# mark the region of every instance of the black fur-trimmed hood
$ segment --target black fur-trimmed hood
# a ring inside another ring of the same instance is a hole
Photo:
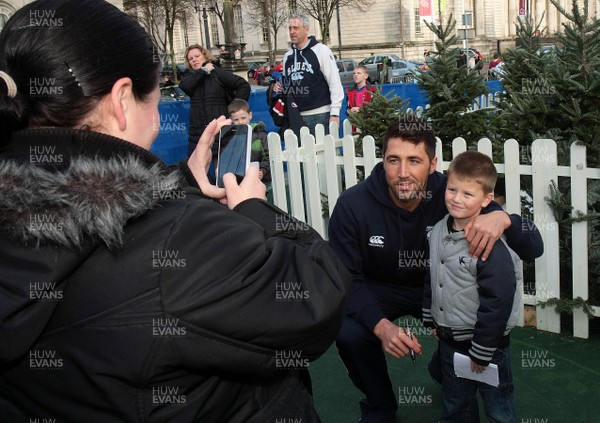
[[[4,231],[25,242],[38,244],[44,242],[67,247],[78,247],[89,237],[100,240],[110,247],[121,245],[126,222],[154,207],[162,200],[169,197],[168,193],[181,189],[179,172],[172,172],[161,162],[155,158],[155,163],[149,163],[148,156],[154,156],[129,143],[99,134],[84,141],[93,146],[97,141],[114,145],[118,140],[117,149],[105,154],[103,144],[92,154],[61,155],[66,151],[61,140],[44,141],[44,143],[62,147],[52,152],[59,151],[64,162],[59,168],[36,165],[26,161],[0,155],[0,225]],[[130,151],[126,154],[120,154],[122,149]],[[91,147],[87,144],[84,150],[88,151]],[[98,141],[98,137],[106,139]]]

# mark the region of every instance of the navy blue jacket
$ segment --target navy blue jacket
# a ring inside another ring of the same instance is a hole
[[[378,163],[366,180],[346,190],[338,199],[329,223],[329,242],[353,276],[354,284],[347,303],[347,313],[371,330],[385,316],[379,305],[370,292],[369,285],[374,283],[389,285],[390,289],[403,286],[422,287],[428,267],[427,232],[447,214],[444,198],[447,177],[435,171],[429,178],[424,199],[414,211],[410,212],[396,206],[389,196],[383,163]],[[542,254],[544,245],[538,231],[522,231],[521,216],[511,215],[512,226],[504,232],[508,245],[524,260],[532,259]],[[497,203],[492,202],[484,211],[502,210]],[[420,298],[415,307],[420,309],[422,305]]]
[[[308,44],[303,49],[298,49],[296,45],[292,43],[292,49],[285,54],[283,60],[283,77],[281,81],[283,88],[283,93],[294,97],[300,112],[306,112],[316,109],[325,108],[321,110],[338,116],[344,99],[344,92],[335,60],[331,51],[328,47],[317,41],[314,36],[310,36]]]

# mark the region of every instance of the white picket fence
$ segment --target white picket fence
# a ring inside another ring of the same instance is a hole
[[[319,124],[316,129],[316,137],[310,134],[307,127],[301,129],[300,146],[296,135],[291,131],[286,131],[284,138],[284,150],[278,133],[270,133],[268,137],[271,165],[273,195],[275,204],[298,219],[309,224],[326,239],[328,219],[343,188],[349,188],[357,183],[357,169],[361,169],[366,176],[381,159],[377,157],[373,138],[369,135],[363,139],[363,157],[356,157],[354,139],[351,135],[340,137],[324,134],[324,128]],[[540,231],[544,241],[544,254],[535,261],[535,295],[523,294],[523,304],[536,305],[537,329],[560,333],[560,315],[551,307],[542,308],[536,303],[560,296],[559,269],[560,257],[558,224],[544,198],[548,196],[551,181],[558,182],[559,177],[571,178],[571,201],[574,216],[577,211],[587,212],[587,179],[600,179],[600,169],[586,167],[586,147],[572,144],[570,166],[558,166],[557,161],[557,145],[552,139],[541,139],[534,141],[531,147],[525,150],[513,138],[504,142],[504,163],[495,163],[498,173],[505,175],[507,212],[521,214],[521,174],[532,177],[534,222]],[[574,222],[572,226],[572,241],[573,297],[588,300],[588,226],[586,222]],[[576,309],[573,318],[573,336],[589,338],[589,319],[580,309]],[[468,149],[465,140],[457,137],[452,144],[452,157]],[[436,154],[438,158],[437,171],[446,171],[450,162],[442,160],[442,145],[438,139]],[[478,143],[478,150],[492,157],[492,145],[490,139],[481,139]],[[524,153],[531,157],[531,165],[520,164]],[[351,124],[344,121],[344,135],[351,134]],[[338,134],[338,125],[333,122],[330,126],[330,134]],[[323,212],[322,199],[328,204],[328,212]],[[594,308],[595,316],[600,316],[600,306]]]

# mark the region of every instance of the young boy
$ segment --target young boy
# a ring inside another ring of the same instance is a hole
[[[368,69],[364,66],[360,65],[355,67],[353,77],[355,84],[352,90],[348,88],[346,89],[347,97],[347,114],[356,113],[364,103],[370,102],[372,98],[372,94],[375,90],[375,87],[367,83],[369,76]]]
[[[434,328],[434,334],[438,337],[442,372],[443,412],[441,421],[458,423],[479,421],[476,394],[478,389],[482,398],[486,414],[492,422],[516,422],[509,350],[509,333],[519,317],[522,276],[517,255],[509,249],[503,239],[495,244],[486,262],[468,255],[469,244],[464,235],[463,229],[493,198],[493,192],[497,177],[497,172],[490,158],[480,152],[468,151],[457,156],[449,165],[445,201],[449,214],[434,226],[429,236],[430,254],[430,277],[426,278],[423,308],[423,318],[426,325]],[[471,360],[471,372],[482,373],[490,363],[498,364],[499,386],[495,387],[469,379],[457,377],[454,371],[453,358],[455,352],[469,356]]]
[[[269,156],[268,149],[267,135],[265,126],[263,122],[251,123],[252,115],[248,102],[242,99],[235,99],[228,105],[228,113],[230,118],[234,124],[249,124],[253,127],[252,138],[252,142],[251,161],[259,163],[260,170],[259,175],[260,179],[266,184],[271,181]]]

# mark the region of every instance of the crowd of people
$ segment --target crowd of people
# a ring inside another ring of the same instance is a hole
[[[159,131],[159,84],[163,82],[151,39],[139,24],[105,0],[38,0],[24,6],[9,19],[0,35],[0,290],[0,420],[9,422],[49,417],[58,421],[243,422],[291,421],[318,422],[308,365],[335,343],[353,384],[365,395],[360,402],[361,422],[393,423],[398,407],[387,370],[386,355],[398,359],[424,353],[430,358],[429,373],[443,386],[443,422],[477,421],[476,393],[482,393],[485,414],[494,421],[515,422],[508,342],[517,311],[519,287],[518,258],[530,260],[543,253],[541,237],[530,221],[504,212],[492,199],[496,173],[486,156],[471,153],[455,158],[446,176],[436,171],[435,136],[428,127],[396,121],[383,137],[383,160],[368,177],[341,195],[331,215],[328,243],[313,229],[264,200],[270,172],[265,126],[252,121],[247,81],[223,69],[206,48],[194,44],[185,51],[189,71],[179,85],[191,97],[188,159],[170,168],[148,151]],[[311,36],[308,17],[293,14],[288,21],[292,48],[284,55],[282,73],[269,94],[272,111],[292,129],[339,122],[344,93],[331,50]],[[252,125],[252,162],[240,183],[231,173],[223,177],[224,187],[217,187],[210,171],[216,153],[215,140],[221,128],[232,123]],[[500,386],[494,388],[454,376],[450,357],[456,352],[465,354],[475,373],[482,373],[491,362],[500,366]],[[373,97],[366,68],[358,66],[354,72],[355,87],[347,90],[348,113],[355,113]],[[409,314],[435,329],[439,348],[425,352],[416,336],[396,321]],[[62,29],[31,25],[30,15],[50,10]],[[58,95],[39,94],[32,85],[61,89]],[[415,265],[403,264],[402,256],[420,258]]]

